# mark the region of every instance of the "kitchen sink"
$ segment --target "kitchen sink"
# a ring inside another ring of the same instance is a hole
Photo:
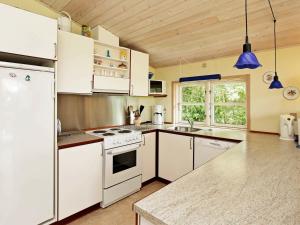
[[[177,126],[170,128],[170,129],[181,132],[196,132],[202,130],[198,128],[194,128],[183,126]]]

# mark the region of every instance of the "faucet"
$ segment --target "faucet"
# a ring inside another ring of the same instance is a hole
[[[191,128],[192,130],[194,126],[194,122],[193,118],[188,118],[187,120]]]

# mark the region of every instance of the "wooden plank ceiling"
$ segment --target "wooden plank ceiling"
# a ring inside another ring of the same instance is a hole
[[[237,54],[241,52],[242,45],[244,41],[244,0],[238,0],[117,0],[40,0],[57,11],[66,11],[71,14],[73,20],[81,24],[86,24],[92,27],[100,25],[120,37],[122,45],[149,53],[151,66],[160,67],[178,64],[180,59],[186,62],[192,62]],[[267,0],[248,0],[249,22],[250,41],[254,51],[273,48],[273,22]],[[278,46],[282,47],[291,45],[300,44],[300,0],[271,0],[278,20]]]

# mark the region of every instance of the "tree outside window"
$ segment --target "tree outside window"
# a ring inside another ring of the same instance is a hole
[[[246,82],[219,82],[212,84],[212,99],[213,97],[212,103],[213,107],[212,109],[213,113],[212,120],[212,124],[214,125],[218,124],[223,125],[229,125],[245,127],[247,123],[247,109]]]
[[[206,106],[205,107],[206,103],[205,98],[206,100],[205,91],[205,86],[203,85],[195,85],[191,86],[182,86],[181,89],[180,93],[181,97],[180,106],[179,108],[181,109],[180,116],[181,114],[180,120],[182,121],[186,121],[190,119],[194,120],[196,122],[201,122],[203,123],[206,119],[206,114],[205,110]]]

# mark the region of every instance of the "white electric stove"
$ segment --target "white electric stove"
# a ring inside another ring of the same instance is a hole
[[[142,159],[140,149],[142,138],[141,132],[139,131],[120,128],[110,128],[106,129],[87,131],[88,134],[104,138],[103,139],[103,177],[104,184],[103,189],[103,200],[100,207],[106,207],[123,198],[141,189],[141,175],[142,171],[141,162]]]

